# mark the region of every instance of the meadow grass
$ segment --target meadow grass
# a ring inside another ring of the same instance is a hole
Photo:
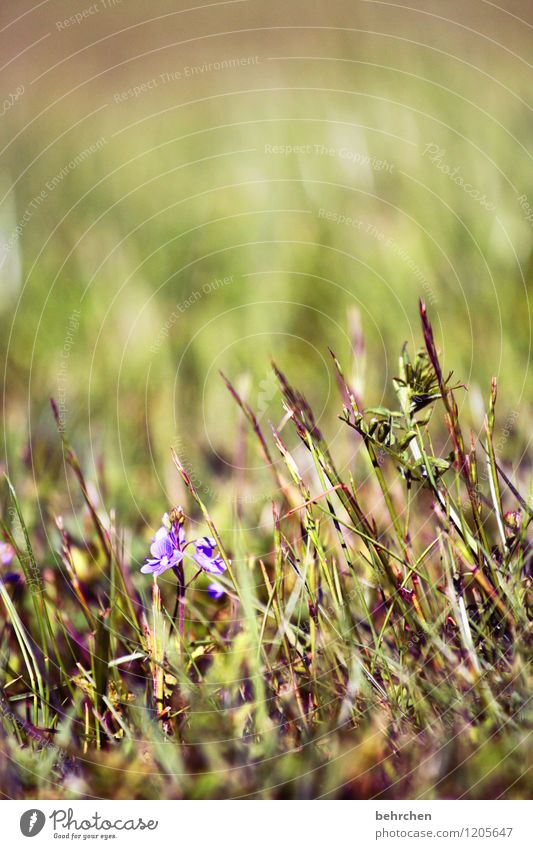
[[[217,600],[207,593],[207,577],[186,565],[183,584],[169,571],[157,580],[138,571],[150,543],[141,528],[123,523],[86,474],[53,403],[62,460],[67,468],[72,515],[57,512],[48,494],[28,516],[17,481],[5,481],[2,528],[6,546],[16,556],[0,584],[2,615],[1,635],[2,790],[6,797],[79,798],[527,798],[531,763],[531,676],[532,552],[528,536],[532,513],[530,494],[494,449],[497,381],[488,389],[483,431],[475,435],[461,423],[457,398],[467,390],[443,369],[425,304],[419,304],[423,346],[413,352],[403,347],[393,381],[390,406],[366,406],[353,364],[330,352],[330,371],[338,387],[338,418],[349,457],[324,435],[300,385],[273,363],[283,411],[276,428],[262,420],[230,374],[221,378],[237,406],[237,443],[256,448],[264,496],[259,504],[237,499],[230,523],[221,524],[178,449],[173,452],[175,472],[185,484],[189,521],[214,537],[227,569],[218,580],[225,593]]]
[[[155,475],[147,474],[146,454],[150,452],[168,491],[174,476],[167,445],[179,437],[201,477],[211,478],[209,438],[223,457],[231,453],[233,430],[231,399],[216,374],[249,372],[254,393],[269,376],[268,358],[290,365],[319,411],[326,395],[328,373],[320,355],[328,345],[347,358],[351,342],[344,332],[346,312],[356,303],[366,324],[368,386],[374,398],[384,386],[384,357],[393,362],[405,338],[413,347],[417,297],[421,295],[433,310],[446,364],[460,372],[476,394],[497,372],[504,409],[520,410],[520,444],[527,438],[527,406],[533,385],[526,365],[530,354],[531,226],[517,198],[528,191],[530,120],[528,79],[502,62],[497,79],[447,55],[422,56],[399,48],[376,64],[372,37],[356,42],[362,53],[356,61],[349,44],[337,45],[338,60],[284,62],[278,72],[284,91],[264,92],[267,63],[257,65],[259,95],[221,96],[226,89],[240,89],[241,81],[222,76],[205,81],[197,102],[176,103],[175,96],[191,97],[196,92],[161,86],[148,100],[133,99],[121,108],[103,110],[90,128],[73,126],[65,133],[65,115],[48,114],[43,126],[31,122],[41,106],[27,95],[6,117],[6,132],[17,138],[5,153],[0,181],[9,198],[3,207],[0,228],[7,239],[35,197],[45,190],[45,200],[7,256],[0,272],[0,356],[6,360],[6,458],[27,450],[24,411],[29,386],[34,470],[40,480],[53,479],[59,463],[46,400],[62,386],[67,399],[65,417],[86,469],[92,465],[87,437],[89,422],[96,445],[104,454],[118,509],[129,508],[131,486],[145,515],[161,493]],[[85,148],[102,137],[107,141],[50,191],[46,185]],[[486,208],[451,179],[441,168],[454,169],[497,208]],[[111,80],[108,88],[92,93],[91,109],[123,87]],[[197,421],[205,390],[207,434],[198,434]],[[67,362],[61,356],[69,332],[73,338]],[[208,289],[214,280],[233,279],[229,285]],[[78,309],[77,330],[70,332],[71,315]],[[180,396],[178,409],[171,389],[176,379]],[[44,136],[45,154],[34,158]],[[334,404],[324,414],[334,423]]]

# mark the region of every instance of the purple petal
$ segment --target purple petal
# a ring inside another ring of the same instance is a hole
[[[152,562],[148,562],[141,567],[140,571],[145,574],[149,574],[154,573],[157,571],[157,565],[159,561],[150,561]]]
[[[196,553],[193,556],[197,564],[205,571],[212,574],[221,574],[226,570],[226,566],[221,557],[210,557],[197,549]]]
[[[157,535],[149,550],[154,558],[159,559],[166,556],[171,557],[175,549],[168,535],[157,537]]]
[[[171,560],[172,560],[172,566],[179,564],[184,558],[184,553],[180,551],[176,550],[174,550]]]
[[[195,543],[196,550],[210,558],[212,557],[217,544],[214,538],[205,536],[199,539]]]
[[[208,585],[207,593],[214,599],[218,600],[225,595],[225,591],[223,587],[217,582],[213,582]]]

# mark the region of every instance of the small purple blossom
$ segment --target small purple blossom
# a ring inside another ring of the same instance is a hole
[[[158,576],[162,574],[167,570],[179,566],[187,555],[204,571],[211,574],[222,574],[226,568],[224,561],[216,552],[216,541],[211,537],[203,537],[195,541],[187,541],[182,521],[172,520],[166,513],[162,519],[162,526],[157,532],[153,540],[150,550],[151,556],[141,568],[141,572]],[[181,517],[182,513],[180,509],[174,512]],[[187,551],[192,546],[195,551]]]
[[[208,586],[207,591],[209,596],[215,600],[219,600],[223,596],[225,595],[225,591],[223,587],[217,582],[211,582]]]
[[[215,555],[216,541],[210,537],[204,537],[196,542],[196,552],[193,557],[197,564],[205,571],[212,574],[222,574],[226,568],[225,564],[221,557]]]

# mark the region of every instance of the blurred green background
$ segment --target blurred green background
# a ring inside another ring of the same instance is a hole
[[[0,173],[0,342],[3,363],[4,463],[23,492],[51,490],[57,499],[68,498],[48,398],[59,398],[64,426],[105,499],[132,523],[153,524],[167,504],[184,497],[168,452],[175,446],[216,513],[236,496],[257,497],[256,518],[269,491],[254,451],[242,449],[238,411],[219,378],[219,369],[239,385],[267,428],[284,414],[269,369],[273,356],[311,399],[330,438],[337,440],[339,400],[328,359],[329,345],[346,365],[358,340],[356,306],[366,339],[365,367],[355,364],[368,405],[386,399],[402,342],[418,345],[417,298],[425,297],[449,368],[471,388],[461,397],[467,418],[480,429],[479,399],[487,397],[493,373],[500,382],[500,432],[509,413],[518,410],[516,462],[527,448],[532,381],[529,369],[532,220],[531,119],[531,7],[528,3],[422,2],[416,6],[386,2],[264,3],[254,0],[198,5],[164,2],[2,2],[0,29],[3,59]]]

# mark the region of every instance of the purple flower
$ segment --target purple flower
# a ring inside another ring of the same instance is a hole
[[[207,591],[209,596],[215,600],[219,600],[224,594],[225,596],[225,591],[223,587],[217,582],[213,582],[208,585]]]
[[[181,545],[176,545],[174,539],[166,528],[162,527],[157,531],[150,549],[151,556],[141,568],[141,572],[146,574],[151,573],[157,575],[161,575],[164,571],[177,565],[183,560],[184,555]]]
[[[211,574],[220,574],[225,571],[226,565],[220,556],[216,554],[216,541],[210,537],[204,537],[196,541],[187,541],[182,521],[172,520],[166,513],[162,520],[162,526],[157,532],[153,540],[150,550],[151,556],[141,568],[141,572],[158,576],[167,570],[179,566],[187,555],[203,570]],[[187,550],[190,546],[194,546],[194,553]],[[182,516],[181,510],[174,511],[177,515]]]
[[[196,542],[196,551],[193,558],[200,567],[205,571],[212,574],[222,574],[227,567],[221,557],[215,555],[216,541],[210,537],[204,537]]]

